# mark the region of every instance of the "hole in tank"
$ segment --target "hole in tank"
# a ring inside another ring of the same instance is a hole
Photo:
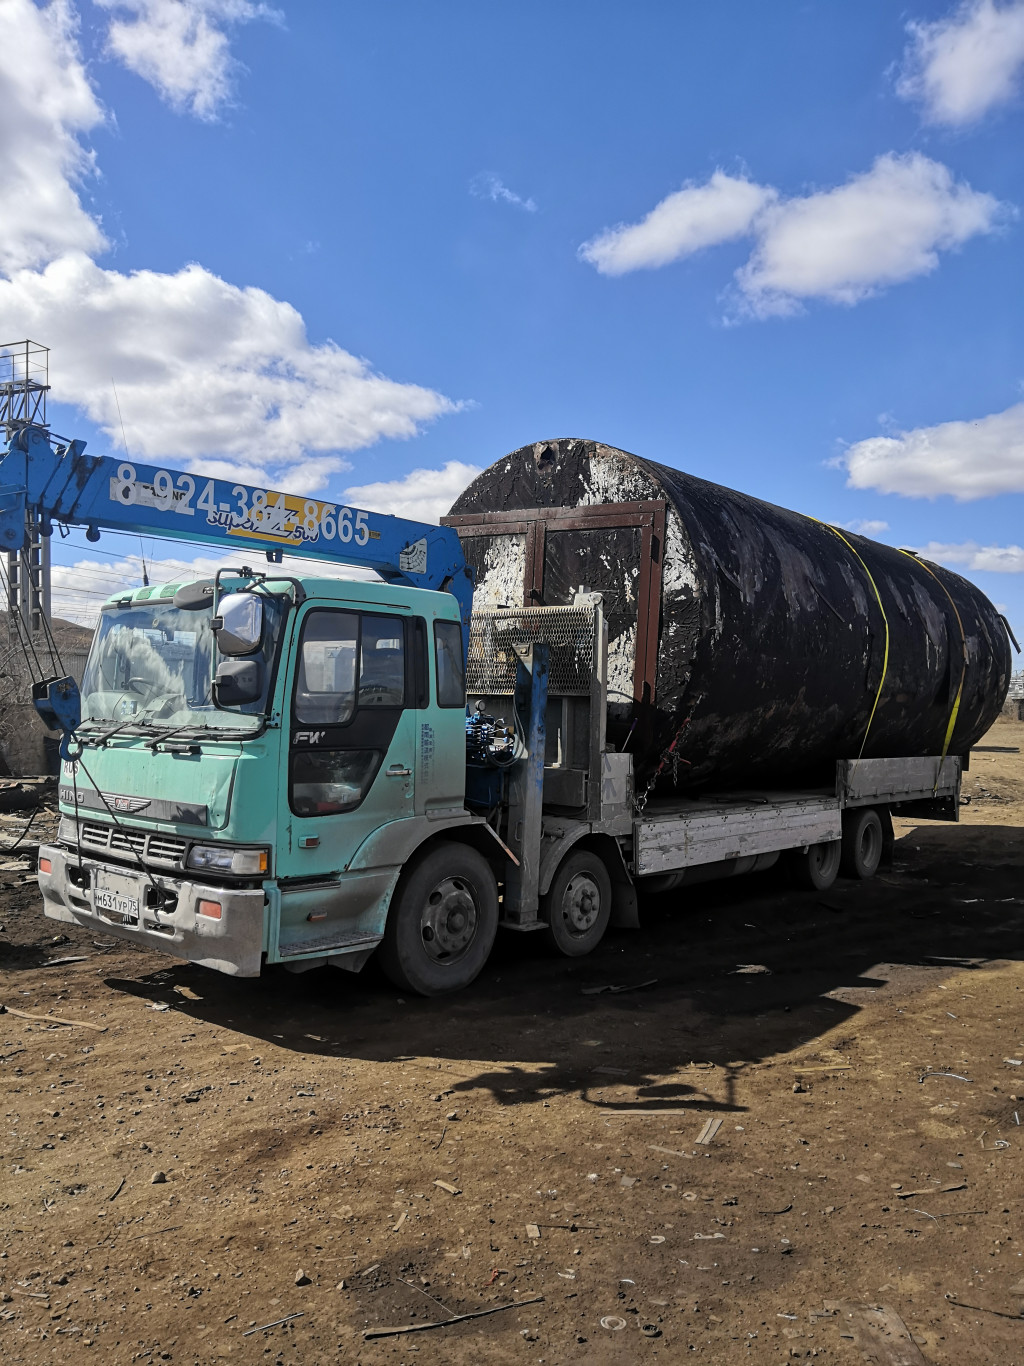
[[[546,445],[540,450],[537,460],[537,464],[538,472],[543,475],[550,474],[553,470],[557,460],[557,452],[555,447],[551,445]]]

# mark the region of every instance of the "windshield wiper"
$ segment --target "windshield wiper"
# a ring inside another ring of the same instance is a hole
[[[228,726],[213,726],[208,723],[204,723],[190,727],[181,727],[181,733],[190,734],[196,738],[228,737],[241,739],[248,735],[255,734],[256,728]]]
[[[94,744],[98,746],[104,745],[116,735],[126,731],[131,727],[138,726],[139,722],[136,718],[132,719],[106,729],[100,728],[96,730],[82,731],[81,724],[75,733],[83,744]]]
[[[147,741],[147,747],[153,749],[173,737],[191,739],[217,738],[242,739],[253,732],[257,727],[214,726],[208,723],[189,722],[166,729],[155,722],[142,717],[134,717],[113,727],[102,728],[94,720],[91,724],[98,728],[83,731],[80,727],[76,733],[84,744],[103,747],[116,735],[153,737]]]
[[[179,736],[191,731],[195,731],[197,727],[190,723],[173,728],[168,731],[162,731],[153,738],[147,742],[147,747],[155,752],[158,746],[162,745],[169,741],[174,737]]]

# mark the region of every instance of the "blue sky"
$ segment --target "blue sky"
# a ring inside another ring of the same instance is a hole
[[[239,471],[253,480],[405,512],[443,510],[472,472],[529,440],[589,436],[898,544],[920,547],[979,582],[1024,635],[1024,258],[1022,254],[1024,1],[804,3],[516,3],[252,3],[248,0],[83,0],[44,7],[27,0],[0,0],[0,83],[10,118],[0,146],[0,332],[49,344],[56,429],[87,436],[94,452],[122,448],[110,381],[116,380],[129,449],[169,465]],[[78,533],[57,550],[66,611],[87,614],[94,595],[138,573],[138,546],[109,537],[93,548]],[[152,560],[193,560],[198,552],[146,542]]]

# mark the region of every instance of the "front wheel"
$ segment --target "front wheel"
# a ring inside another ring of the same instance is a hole
[[[430,997],[458,991],[473,982],[486,963],[495,939],[498,922],[498,897],[495,877],[485,858],[473,848],[455,843],[445,843],[434,847],[413,864],[403,877],[389,911],[379,955],[382,968],[389,979],[399,988]]]
[[[835,840],[812,845],[805,851],[795,850],[789,855],[790,869],[795,883],[799,886],[825,892],[835,881],[839,870],[842,848],[842,840]]]
[[[604,863],[599,856],[588,850],[579,850],[566,858],[558,869],[548,892],[541,900],[541,916],[547,921],[546,938],[550,947],[564,956],[580,957],[590,953],[602,939],[609,924],[611,909],[611,881]]]

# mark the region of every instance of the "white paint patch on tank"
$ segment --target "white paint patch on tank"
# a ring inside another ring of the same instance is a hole
[[[637,464],[623,461],[621,453],[614,453],[607,448],[598,445],[589,463],[588,476],[584,483],[585,492],[580,505],[592,505],[607,502],[636,502],[664,498],[664,492],[651,476]],[[667,510],[665,552],[663,556],[663,595],[667,596],[686,591],[695,594],[698,590],[697,562],[676,510],[669,499]]]
[[[496,537],[490,542],[485,553],[484,571],[474,591],[474,605],[481,607],[519,606],[522,600],[525,571],[525,535],[518,534]]]
[[[608,699],[610,703],[628,703],[633,701],[636,639],[636,626],[632,625],[609,642],[607,664],[607,683]]]
[[[665,498],[664,490],[639,464],[623,460],[622,455],[598,444],[590,461],[581,505],[609,502],[637,502]],[[679,515],[671,500],[667,500],[666,531],[663,558],[662,598],[666,606],[665,618],[671,618],[673,601],[680,597],[691,599],[699,596],[699,581],[696,557]],[[629,639],[624,635],[619,638],[622,644],[620,653],[609,648],[609,692],[614,667],[618,697],[626,669],[629,673],[627,696],[632,697],[635,642],[635,631]],[[620,657],[612,661],[617,652]]]

